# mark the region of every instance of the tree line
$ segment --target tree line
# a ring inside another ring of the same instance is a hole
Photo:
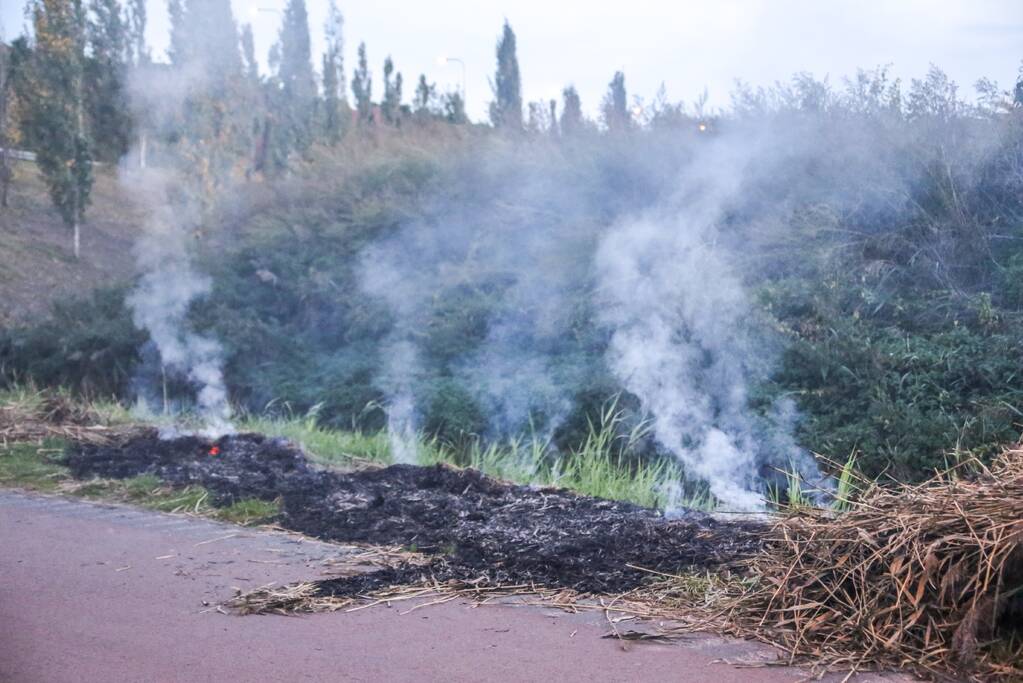
[[[0,207],[5,207],[12,174],[9,156],[13,148],[33,151],[54,204],[71,233],[74,253],[78,258],[80,226],[90,201],[94,163],[117,163],[131,152],[137,165],[171,165],[185,171],[204,207],[210,207],[225,184],[238,177],[276,178],[308,158],[313,145],[337,146],[348,133],[438,121],[457,125],[470,124],[462,91],[441,92],[422,73],[407,100],[405,79],[389,55],[382,64],[382,86],[375,91],[366,43],[359,43],[356,62],[349,79],[344,62],[343,16],[332,0],[324,27],[325,49],[315,70],[305,0],[289,0],[281,16],[280,32],[268,55],[268,74],[258,67],[251,25],[237,26],[229,0],[169,0],[170,38],[166,61],[155,61],[145,40],[146,0],[46,0],[31,0],[31,32],[0,48]],[[705,96],[690,115],[682,105],[668,103],[662,89],[646,107],[638,97],[630,103],[623,72],[613,74],[596,123],[585,118],[578,91],[569,84],[560,100],[524,103],[515,34],[506,20],[497,41],[489,118],[494,129],[569,137],[597,129],[613,135],[644,126],[698,124],[706,131]],[[754,90],[740,84],[733,96],[734,114],[787,106],[827,106],[828,86],[799,74],[790,85]],[[931,100],[947,101],[939,71],[903,101],[901,91],[893,95],[897,109],[937,105]],[[993,83],[978,83],[981,97],[1023,105],[1023,74],[1012,93],[999,93]],[[865,85],[848,83],[848,92]]]
[[[145,0],[32,0],[28,13],[32,29],[9,44],[0,44],[0,208],[6,208],[13,150],[32,151],[56,209],[71,232],[75,257],[79,257],[80,227],[90,201],[94,164],[115,164],[129,154],[139,166],[172,164],[188,171],[208,204],[231,177],[276,177],[307,156],[312,145],[336,146],[351,130],[431,121],[468,124],[462,92],[442,92],[422,74],[407,102],[404,78],[389,55],[383,61],[381,90],[375,92],[366,43],[358,45],[357,62],[348,79],[344,62],[343,16],[332,1],[324,28],[326,46],[315,71],[305,0],[290,0],[283,12],[278,37],[268,54],[269,73],[262,73],[256,59],[251,25],[237,26],[228,0],[169,0],[170,38],[166,61],[155,61],[145,40],[146,16]],[[509,114],[513,106],[521,108],[513,32],[506,24],[499,51],[501,75],[494,118],[495,125],[521,126],[521,112],[517,119]]]

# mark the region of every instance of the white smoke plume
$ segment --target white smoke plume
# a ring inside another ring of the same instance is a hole
[[[754,511],[764,505],[757,478],[761,464],[756,454],[769,450],[771,462],[814,474],[817,468],[791,437],[791,405],[776,405],[776,417],[760,418],[748,406],[749,390],[755,379],[763,375],[766,352],[751,323],[755,317],[739,274],[734,271],[735,254],[719,246],[718,226],[742,182],[748,150],[723,144],[714,146],[706,159],[697,158],[680,180],[683,188],[672,210],[663,209],[640,218],[620,221],[604,236],[594,259],[600,291],[600,320],[611,331],[607,362],[627,390],[639,398],[645,411],[651,416],[654,435],[660,445],[680,460],[688,473],[706,481],[712,494],[728,508]],[[769,429],[771,420],[782,429]]]
[[[466,388],[486,421],[485,439],[515,438],[536,427],[540,439],[547,442],[575,408],[582,388],[623,388],[651,420],[658,452],[672,454],[686,467],[687,480],[704,480],[725,507],[748,510],[763,507],[763,481],[793,467],[816,484],[819,477],[813,460],[794,443],[794,405],[785,399],[761,412],[750,406],[750,391],[771,376],[776,349],[746,292],[741,243],[776,228],[777,213],[760,213],[746,185],[763,186],[765,167],[794,150],[790,137],[750,131],[697,143],[665,136],[664,141],[686,143],[666,149],[649,140],[645,167],[620,169],[615,153],[600,159],[608,173],[582,172],[593,159],[554,147],[541,165],[527,150],[517,157],[499,149],[453,172],[472,189],[437,199],[425,219],[410,221],[362,252],[358,282],[363,292],[383,303],[391,327],[383,341],[377,387],[385,396],[394,457],[408,458],[406,444],[428,408],[428,387],[442,378]],[[457,338],[443,335],[448,314],[459,321]],[[576,327],[591,316],[599,323],[593,333]],[[473,329],[461,321],[474,316],[480,323]],[[730,234],[720,229],[731,221]]]
[[[127,298],[134,324],[148,333],[159,354],[164,373],[173,378],[183,378],[196,388],[196,407],[206,435],[217,436],[234,432],[230,422],[231,410],[222,370],[223,352],[220,344],[215,340],[197,333],[189,328],[187,314],[192,303],[210,292],[211,280],[195,270],[189,251],[190,233],[187,227],[186,212],[168,201],[165,192],[166,186],[159,173],[151,172],[122,177],[125,182],[144,187],[158,203],[134,248],[140,276],[136,287]]]
[[[643,219],[620,224],[608,234],[597,256],[597,266],[607,298],[600,317],[613,330],[608,355],[609,364],[627,390],[636,395],[652,418],[655,436],[662,445],[681,460],[689,472],[708,481],[712,493],[727,505],[747,510],[760,506],[759,496],[751,491],[751,475],[755,472],[751,425],[747,425],[747,380],[740,328],[749,312],[741,286],[707,240],[706,225],[681,221],[672,223]]]
[[[418,365],[415,346],[408,342],[396,342],[384,350],[387,372],[380,380],[381,387],[388,395],[387,416],[387,427],[392,460],[397,463],[414,464],[418,461],[418,436],[416,407],[411,383]]]

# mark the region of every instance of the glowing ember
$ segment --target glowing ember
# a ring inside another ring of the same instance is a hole
[[[214,456],[219,455],[220,453],[220,448],[217,446],[212,446],[209,450],[209,455]]]

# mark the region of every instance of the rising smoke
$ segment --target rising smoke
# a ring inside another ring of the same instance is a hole
[[[180,206],[165,200],[153,212],[135,246],[136,261],[140,275],[136,287],[127,298],[135,325],[148,333],[158,353],[162,369],[161,378],[183,379],[196,389],[196,409],[204,424],[203,431],[211,436],[231,432],[231,412],[222,370],[223,352],[219,342],[190,330],[187,317],[191,304],[210,292],[211,280],[194,269],[189,249],[192,238]],[[148,190],[154,194],[167,196],[159,175],[151,172],[128,182],[145,182]],[[141,387],[140,398],[144,401],[159,393],[152,387]]]
[[[470,184],[471,192],[455,197],[443,195],[429,211],[434,220],[411,222],[364,252],[360,276],[363,291],[384,302],[394,321],[377,384],[390,406],[388,423],[399,458],[408,457],[410,436],[420,426],[426,398],[419,388],[438,367],[469,390],[486,417],[485,438],[509,437],[541,424],[544,437],[553,433],[571,411],[580,388],[602,373],[636,399],[650,419],[659,450],[678,459],[691,476],[706,481],[712,493],[727,507],[752,510],[762,506],[763,481],[775,469],[796,469],[817,484],[815,463],[793,440],[794,407],[786,401],[755,413],[749,405],[751,386],[769,376],[776,346],[759,324],[737,265],[734,249],[718,230],[746,182],[748,160],[760,153],[754,140],[721,139],[679,163],[661,181],[665,190],[640,198],[628,197],[628,178],[608,177],[604,188],[563,175],[576,162],[551,156],[546,167],[494,152],[481,170],[475,167],[453,185]],[[429,315],[454,290],[463,309],[481,301],[480,333],[472,342],[442,350],[424,347],[420,331],[438,319]],[[595,314],[598,336],[579,339],[580,306]]]
[[[185,383],[194,393],[194,407],[206,436],[217,436],[232,432],[230,403],[223,373],[223,349],[219,342],[190,328],[188,318],[190,307],[211,291],[212,279],[197,271],[192,258],[193,235],[200,222],[199,200],[184,181],[187,173],[195,174],[187,161],[180,170],[171,155],[161,159],[160,169],[145,168],[145,139],[122,160],[120,181],[133,195],[146,197],[150,212],[134,248],[138,278],[136,286],[127,298],[134,324],[148,333],[160,367],[158,373],[142,364],[135,379],[136,392],[141,409],[153,413],[153,403],[162,404],[160,413],[192,409],[189,401],[168,397],[167,385]],[[180,121],[183,103],[188,95],[205,84],[207,76],[200,64],[193,64],[188,68],[174,70],[155,80],[143,73],[136,73],[129,87],[133,107],[144,114],[149,124],[165,133]]]
[[[744,286],[735,271],[735,257],[720,245],[719,226],[742,185],[751,148],[719,142],[706,148],[679,178],[679,191],[668,206],[659,207],[640,218],[620,220],[604,235],[595,257],[602,323],[611,331],[606,360],[626,390],[637,397],[652,420],[653,433],[661,446],[681,461],[687,472],[707,482],[712,494],[726,506],[751,510],[763,506],[758,479],[765,460],[782,464],[788,459],[806,473],[815,470],[812,461],[788,436],[787,443],[764,443],[769,434],[789,433],[749,409],[749,392],[754,381],[763,379],[767,355],[762,332],[751,322],[756,319]],[[773,412],[786,415],[785,406]]]

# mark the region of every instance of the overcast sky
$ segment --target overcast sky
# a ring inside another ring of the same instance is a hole
[[[602,0],[378,0],[363,2],[337,1],[345,18],[346,70],[350,75],[358,42],[365,41],[376,81],[384,58],[390,53],[405,78],[408,99],[420,72],[445,89],[460,86],[462,73],[458,63],[438,64],[439,55],[461,58],[466,65],[469,114],[482,119],[491,96],[488,79],[495,67],[494,47],[505,17],[516,31],[525,100],[557,98],[566,83],[578,86],[586,111],[594,113],[614,71],[624,70],[629,94],[651,99],[663,81],[670,99],[691,102],[707,87],[712,105],[724,106],[736,77],[760,86],[787,79],[796,71],[807,71],[836,83],[859,68],[892,63],[894,74],[906,80],[923,75],[931,62],[941,67],[972,97],[974,81],[985,75],[1007,89],[1015,80],[1023,54],[1023,0],[681,0],[606,2]],[[239,24],[252,23],[259,57],[263,60],[276,35],[285,0],[231,0]],[[167,42],[166,0],[148,0],[148,35],[155,57],[162,59]],[[0,0],[3,34],[8,39],[20,33],[25,22],[20,0]],[[317,66],[327,0],[307,0]]]

